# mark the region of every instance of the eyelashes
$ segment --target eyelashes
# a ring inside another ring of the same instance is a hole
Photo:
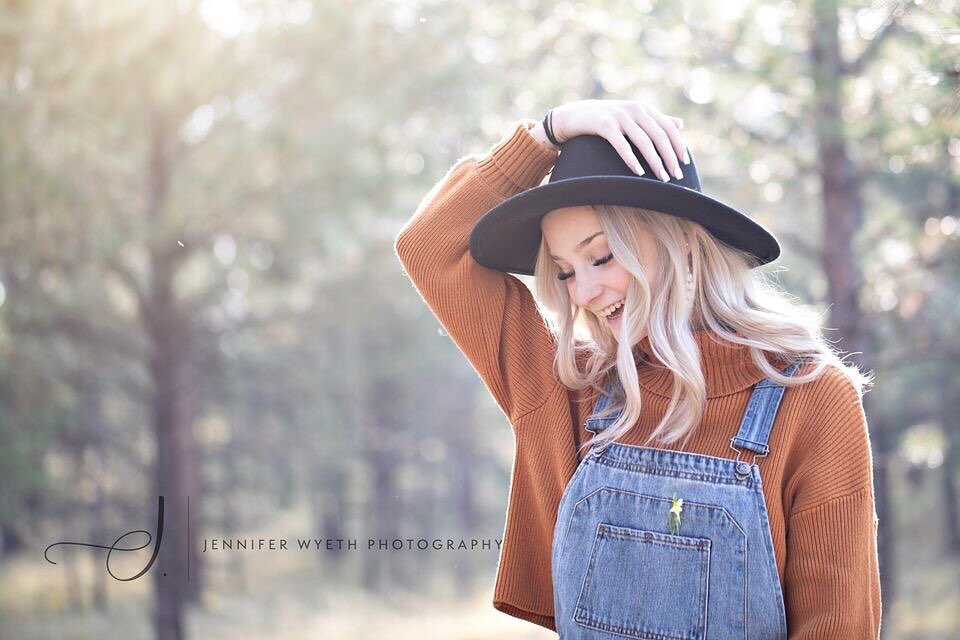
[[[613,259],[613,255],[612,253],[593,262],[593,266],[601,266],[607,263]],[[573,276],[575,274],[571,271],[572,272],[562,272],[557,276],[558,280],[563,281]]]

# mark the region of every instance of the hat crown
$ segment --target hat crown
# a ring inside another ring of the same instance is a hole
[[[638,175],[627,165],[613,146],[604,137],[593,135],[584,135],[571,138],[560,145],[560,152],[550,176],[548,183],[569,179],[604,176],[616,176],[627,177],[639,180],[651,180],[655,182],[663,182],[655,174],[649,163],[633,142],[628,140],[632,152],[639,162],[644,171],[644,175]],[[685,165],[681,163],[682,179],[677,179],[671,175],[669,183],[703,193],[693,156],[687,149],[691,162]],[[669,175],[672,167],[660,158]]]

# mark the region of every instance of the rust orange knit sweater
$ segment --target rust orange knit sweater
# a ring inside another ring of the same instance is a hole
[[[504,537],[493,597],[495,609],[554,630],[551,547],[558,503],[578,463],[577,448],[589,435],[583,425],[593,405],[563,386],[553,372],[553,342],[528,288],[518,278],[477,265],[468,251],[467,238],[473,223],[492,206],[518,192],[541,184],[558,153],[540,144],[529,132],[535,121],[524,119],[485,155],[462,157],[428,194],[398,236],[394,249],[418,292],[479,375],[511,423],[516,443]],[[871,452],[863,408],[854,387],[833,367],[817,381],[786,390],[770,436],[770,455],[759,459],[777,566],[785,600],[790,639],[877,639],[881,615]],[[735,458],[728,444],[742,417],[753,385],[763,378],[742,346],[715,342],[704,332],[697,332],[708,395],[704,418],[685,450],[718,457]],[[621,442],[640,445],[666,411],[671,391],[671,373],[655,361],[638,365],[644,415]]]

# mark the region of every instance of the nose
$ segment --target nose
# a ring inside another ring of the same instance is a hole
[[[581,275],[579,272],[574,279],[571,295],[573,301],[577,306],[584,307],[588,309],[592,308],[594,302],[601,294],[603,289],[601,284],[596,278],[589,275]],[[588,272],[591,270],[583,270]]]

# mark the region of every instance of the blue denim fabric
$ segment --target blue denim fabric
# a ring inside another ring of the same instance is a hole
[[[739,430],[729,444],[738,454],[732,459],[617,443],[594,448],[580,463],[561,497],[552,548],[552,566],[556,626],[561,640],[613,638],[674,639],[780,639],[787,635],[784,603],[756,458],[769,454],[768,439],[784,388],[765,378],[755,386]],[[683,501],[679,531],[672,535],[668,518],[674,494]],[[585,427],[594,432],[610,426],[618,416],[589,419]],[[593,415],[605,408],[608,397],[600,395]],[[741,461],[741,448],[753,453],[753,462]],[[791,377],[800,365],[797,361],[782,371]]]

